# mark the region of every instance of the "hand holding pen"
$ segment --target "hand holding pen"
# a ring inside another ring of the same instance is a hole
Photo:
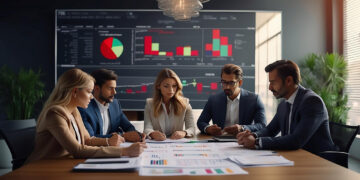
[[[125,139],[123,137],[116,133],[112,133],[112,136],[111,137],[106,139],[108,147],[109,146],[118,146],[120,144],[125,142]]]

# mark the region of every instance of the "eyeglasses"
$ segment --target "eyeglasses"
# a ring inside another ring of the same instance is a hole
[[[234,87],[238,81],[229,81],[221,80],[219,83],[222,85],[220,86],[226,87],[227,86]]]

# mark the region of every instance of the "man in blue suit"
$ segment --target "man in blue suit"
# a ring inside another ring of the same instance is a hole
[[[247,130],[255,131],[265,127],[266,123],[263,104],[258,95],[241,88],[243,82],[242,78],[243,74],[241,67],[233,64],[225,64],[221,71],[221,83],[223,90],[223,92],[210,96],[197,122],[197,126],[201,132],[211,135],[220,135],[224,132],[234,135],[242,131]],[[213,125],[208,125],[211,118],[213,122]]]
[[[324,103],[320,97],[312,91],[303,87],[299,84],[301,80],[300,72],[298,66],[293,62],[289,60],[280,60],[268,65],[264,70],[269,73],[269,89],[277,99],[284,98],[278,106],[277,111],[273,119],[266,128],[263,129],[254,133],[247,131],[238,134],[237,136],[239,144],[247,148],[266,149],[291,150],[302,148],[315,154],[324,151],[337,150],[330,136],[328,114],[327,110]],[[281,136],[276,135],[281,131]]]
[[[117,76],[113,71],[105,69],[99,69],[91,73],[95,80],[95,83],[93,95],[94,97],[91,101],[86,109],[78,108],[82,117],[85,126],[91,136],[109,138],[109,145],[115,145],[116,139],[120,139],[120,141],[124,141],[120,135],[123,135],[126,141],[136,142],[141,141],[144,137],[139,133],[135,129],[135,128],[129,121],[123,112],[122,112],[120,104],[118,100],[114,99],[116,85]]]

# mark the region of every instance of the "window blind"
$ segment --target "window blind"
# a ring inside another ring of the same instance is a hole
[[[349,96],[348,106],[351,107],[348,118],[348,124],[353,125],[360,125],[360,0],[345,0],[344,3],[344,57],[348,64],[348,77],[347,81],[346,90]]]

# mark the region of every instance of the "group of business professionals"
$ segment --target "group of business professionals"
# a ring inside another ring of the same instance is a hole
[[[160,71],[154,84],[154,96],[146,100],[145,112],[144,133],[137,132],[123,113],[119,102],[114,98],[117,76],[113,71],[102,69],[93,72],[91,76],[78,69],[69,70],[61,75],[57,84],[43,108],[38,120],[35,149],[28,161],[46,158],[56,158],[67,156],[84,158],[93,157],[137,156],[147,147],[143,141],[146,136],[155,140],[162,141],[168,137],[174,139],[193,136],[195,132],[195,126],[191,106],[188,99],[183,96],[181,80],[173,70],[167,68]],[[329,132],[329,124],[327,110],[321,98],[312,91],[302,87],[299,68],[294,62],[287,60],[281,60],[268,65],[265,70],[269,75],[269,88],[276,98],[285,98],[279,104],[276,115],[267,127],[264,112],[264,107],[258,95],[241,88],[243,72],[239,66],[232,64],[225,65],[221,71],[221,83],[223,92],[210,96],[197,122],[198,127],[202,133],[213,135],[220,135],[224,133],[237,135],[238,143],[246,148],[261,149],[296,149],[303,148],[313,153],[336,149]],[[138,142],[127,148],[121,148],[117,145],[125,141]],[[209,125],[210,120],[214,121],[213,125]],[[280,131],[281,135],[277,136]]]

